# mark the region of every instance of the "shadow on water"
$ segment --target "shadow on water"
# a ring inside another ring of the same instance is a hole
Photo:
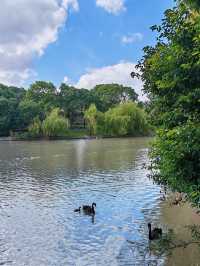
[[[164,265],[165,259],[160,259],[146,252],[148,245],[147,223],[151,221],[158,224],[160,212],[160,188],[147,178],[147,172],[142,166],[147,160],[149,138],[144,138],[127,139],[121,139],[38,142],[0,142],[0,200],[1,204],[0,213],[0,238],[5,245],[7,250],[0,255],[0,263],[6,262],[8,266],[11,260],[14,265],[70,266],[97,265],[111,266],[119,265],[123,266],[132,265]],[[94,217],[72,212],[76,208],[84,204],[89,204],[93,202],[97,203],[96,213]]]

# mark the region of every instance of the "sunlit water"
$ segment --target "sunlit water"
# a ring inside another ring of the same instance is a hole
[[[105,266],[152,265],[164,265],[164,259],[159,259],[146,252],[148,245],[147,223],[151,221],[155,224],[159,223],[158,218],[160,214],[160,187],[154,184],[147,177],[147,172],[142,165],[147,162],[148,143],[151,139],[145,138],[128,139],[120,139],[36,142],[0,142],[0,265],[39,266],[90,266],[101,265]],[[95,218],[78,213],[72,211],[83,204],[90,204],[95,201],[97,205]]]

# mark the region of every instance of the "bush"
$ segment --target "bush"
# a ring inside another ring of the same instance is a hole
[[[158,135],[155,142],[151,153],[152,161],[152,169],[154,169],[153,175],[154,179],[160,183],[170,186],[173,190],[187,193],[189,199],[196,205],[200,208],[200,124],[195,124],[189,121],[185,126],[177,127],[171,130],[166,130],[162,129],[158,131]]]

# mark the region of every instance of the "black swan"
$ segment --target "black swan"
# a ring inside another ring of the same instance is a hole
[[[74,212],[80,212],[81,211],[81,207],[80,207],[76,209],[75,208]]]
[[[161,238],[162,234],[162,229],[160,228],[154,228],[152,231],[151,227],[151,223],[148,223],[149,235],[149,240],[155,240]]]
[[[95,214],[95,210],[94,205],[96,208],[96,203],[92,203],[92,206],[87,205],[83,205],[82,208],[85,214],[93,214],[94,215]]]

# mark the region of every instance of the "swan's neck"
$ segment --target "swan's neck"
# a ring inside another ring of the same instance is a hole
[[[152,237],[151,230],[151,226],[149,226],[149,238],[151,241]]]
[[[92,207],[92,212],[95,213],[95,209],[93,204]]]

